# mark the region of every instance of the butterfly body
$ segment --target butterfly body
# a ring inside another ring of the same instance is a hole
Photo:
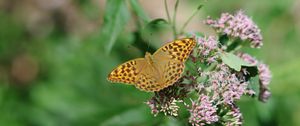
[[[145,57],[145,59],[149,65],[153,65],[154,63],[154,59],[152,55],[148,52],[146,52]]]
[[[145,58],[139,58],[125,62],[116,68],[108,75],[108,79],[112,82],[123,83],[135,85],[139,89],[145,91],[153,92],[154,91],[158,91],[171,85],[177,81],[181,76],[183,72],[184,68],[184,63],[187,58],[196,44],[195,39],[191,38],[184,39],[176,40],[166,44],[155,52],[153,55],[147,52],[146,51]]]

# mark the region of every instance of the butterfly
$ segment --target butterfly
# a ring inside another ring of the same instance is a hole
[[[108,75],[107,79],[112,82],[117,83],[123,83],[133,85],[137,88],[143,91],[150,92],[159,91],[173,84],[181,77],[185,67],[184,63],[189,56],[193,49],[196,45],[196,42],[194,38],[186,38],[182,39],[175,40],[164,45],[155,52],[156,53],[151,54],[147,51],[144,58],[139,58],[128,61],[122,64],[117,67]]]

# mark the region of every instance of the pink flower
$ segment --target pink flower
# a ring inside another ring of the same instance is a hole
[[[225,85],[225,90],[222,95],[224,102],[224,103],[229,104],[231,104],[236,100],[240,99],[242,95],[247,93],[248,92],[247,89],[248,83],[240,83],[241,82],[237,81],[233,80],[233,82],[239,82],[239,83],[231,83],[226,86]]]
[[[257,65],[258,63],[258,62],[255,58],[250,55],[246,53],[238,53],[237,56],[241,58],[248,63],[252,65]]]
[[[176,104],[179,103],[183,103],[185,104],[182,99],[185,97],[185,93],[187,93],[186,88],[187,87],[182,86],[178,83],[175,83],[175,84],[162,90],[158,92],[155,92],[155,95],[145,103],[150,107],[152,115],[156,116],[161,112],[165,114],[165,115],[178,116],[178,111],[180,107]],[[181,87],[181,89],[177,88],[180,87]]]
[[[261,62],[258,67],[259,73],[260,87],[259,100],[265,102],[270,98],[271,94],[271,93],[268,88],[269,82],[270,84],[271,76],[271,72],[266,64],[262,64]]]
[[[262,63],[261,62],[258,66],[259,74],[259,78],[261,82],[262,85],[264,86],[268,86],[270,82],[272,75],[271,77],[271,72],[267,65]]]
[[[198,47],[202,49],[202,50],[201,54],[205,56],[206,56],[213,50],[218,48],[217,43],[218,45],[218,41],[216,37],[214,36],[210,36],[206,37],[202,37],[198,38],[198,42],[200,46]]]
[[[217,57],[218,56],[212,53],[215,52],[216,52],[218,48],[218,42],[217,37],[213,36],[210,36],[206,37],[200,37],[197,39],[199,47],[198,49],[200,57],[199,58],[203,60],[204,59],[209,63],[215,62]]]
[[[218,65],[219,71],[213,71],[209,76],[209,82],[211,83],[213,91],[213,97],[221,99],[221,103],[229,104],[229,105],[234,103],[234,101],[240,99],[242,95],[247,93],[249,92],[248,88],[247,90],[248,82],[245,82],[239,78],[234,74],[231,73],[229,68],[225,65]]]
[[[255,58],[248,54],[244,53],[238,53],[237,56],[238,56],[244,60],[245,61],[251,64],[252,65],[258,65],[259,78],[261,82],[264,86],[266,86],[270,83],[271,77],[271,72],[267,65],[257,61]]]
[[[220,15],[222,16],[217,20],[214,20],[209,17],[208,18],[205,22],[208,25],[215,29],[219,33],[225,34],[232,37],[236,37],[241,39],[242,40],[249,40],[252,48],[259,48],[263,45],[262,40],[262,36],[260,32],[260,30],[254,22],[249,17],[245,15],[243,11],[239,11],[234,15],[232,15],[228,13],[224,13]]]
[[[242,114],[239,109],[236,105],[231,105],[230,108],[229,112],[226,113],[223,117],[223,118],[225,122],[223,125],[230,126],[241,126],[242,124]]]
[[[154,116],[158,116],[157,115],[159,112],[157,102],[154,98],[152,98],[145,103],[150,107],[151,111],[151,112]]]
[[[193,101],[192,104],[192,108],[189,110],[191,115],[190,114],[189,122],[194,126],[202,126],[206,124],[211,124],[218,121],[218,116],[216,112],[217,112],[217,107],[213,105],[211,100],[209,100],[209,96],[208,96],[201,94],[198,99],[197,101]]]
[[[268,87],[272,77],[271,72],[269,68],[266,64],[264,64],[261,62],[259,62],[254,58],[250,55],[245,53],[238,53],[237,55],[243,59],[245,61],[253,65],[258,65],[258,72],[260,88],[259,96],[259,100],[265,102],[268,100],[271,95],[271,92],[269,91],[269,87]]]

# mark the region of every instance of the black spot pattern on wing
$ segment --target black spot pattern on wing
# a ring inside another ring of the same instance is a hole
[[[183,62],[187,59],[193,49],[196,45],[196,42],[194,38],[187,38],[185,39],[176,40],[173,42],[169,43],[162,47],[162,51],[163,51],[169,54],[170,56],[171,54],[171,58]]]
[[[163,88],[164,88],[162,84],[158,83],[156,79],[155,78],[150,76],[151,75],[142,74],[140,75],[139,76],[137,82],[136,80],[136,85],[135,85],[138,89],[149,92],[158,91],[162,89]]]
[[[122,64],[112,71],[108,76],[108,80],[112,82],[121,83],[134,84],[135,80],[136,82],[137,77],[138,71],[137,72],[136,62],[135,60],[131,60],[131,61],[126,62]]]
[[[184,68],[184,64],[179,62],[168,62],[167,66],[166,64],[163,74],[164,72],[163,79],[164,77],[165,86],[163,87],[167,87],[175,83],[181,76],[183,72]]]

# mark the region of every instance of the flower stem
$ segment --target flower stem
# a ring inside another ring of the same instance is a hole
[[[218,63],[213,63],[210,65],[205,69],[203,70],[206,71],[211,71],[216,67]]]
[[[241,42],[239,39],[235,39],[233,40],[229,40],[227,44],[225,45],[227,45],[227,49],[226,52],[235,52],[243,47],[244,43],[245,42]]]
[[[175,7],[174,8],[173,19],[172,23],[173,22],[172,26],[174,38],[175,40],[177,38],[177,34],[176,25],[176,18],[177,10],[179,2],[179,0],[176,0]]]
[[[164,0],[165,9],[167,16],[169,24],[171,24],[171,20],[170,15],[168,9],[167,2],[168,1]]]
[[[243,45],[241,44],[237,46],[237,47],[230,51],[228,52],[235,52],[243,47]]]
[[[184,24],[180,30],[179,34],[183,34],[184,32],[184,30],[187,25],[191,20],[203,6],[204,5],[199,5],[198,7],[188,19]]]

